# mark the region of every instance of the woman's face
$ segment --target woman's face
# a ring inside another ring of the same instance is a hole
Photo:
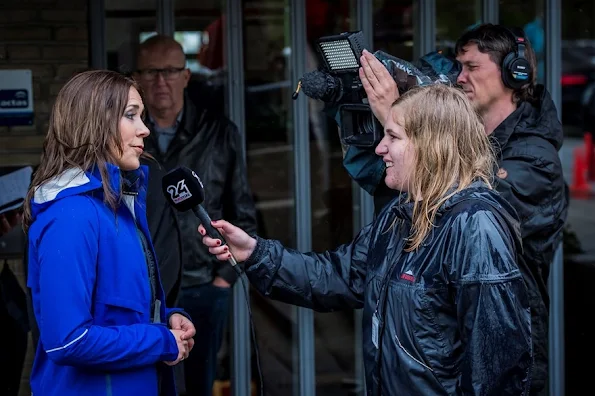
[[[404,123],[402,117],[399,116],[400,112],[398,106],[393,106],[389,114],[385,123],[384,137],[375,149],[376,154],[382,157],[386,167],[385,184],[392,189],[407,192],[409,180],[414,164],[414,148],[402,126]]]
[[[131,87],[129,93],[128,100],[124,114],[121,119],[119,125],[119,129],[122,141],[122,154],[117,161],[117,165],[123,170],[129,171],[138,169],[140,166],[140,157],[144,150],[144,143],[143,139],[150,134],[149,130],[142,121],[141,116],[144,109],[142,100],[136,88]]]

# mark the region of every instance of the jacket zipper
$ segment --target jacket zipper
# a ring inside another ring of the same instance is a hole
[[[413,356],[401,343],[399,337],[398,339],[398,335],[395,332],[395,338],[397,342],[399,347],[413,360],[425,368],[433,372],[433,369]]]
[[[110,374],[106,374],[106,396],[112,396],[112,389],[111,376]]]
[[[384,328],[386,324],[384,320],[386,316],[386,308],[390,286],[390,280],[395,269],[398,263],[396,262],[391,265],[388,268],[382,283],[380,286],[380,294],[378,298],[382,300],[381,308],[382,312],[381,318],[382,328],[379,328],[378,341],[378,366],[377,370],[378,384],[378,395],[382,396],[382,364],[383,354],[382,349]],[[402,231],[400,230],[394,233],[400,237],[402,237],[394,248],[394,252],[398,252],[403,250],[405,245],[405,240],[402,236]],[[394,227],[400,227],[405,222],[395,214],[396,217]],[[386,288],[384,291],[384,296],[382,296],[382,290],[386,281]]]

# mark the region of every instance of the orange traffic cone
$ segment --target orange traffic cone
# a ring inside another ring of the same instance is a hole
[[[573,177],[572,184],[570,188],[571,195],[575,198],[585,198],[589,196],[591,192],[590,186],[587,181],[587,171],[588,169],[586,161],[586,157],[585,152],[582,147],[576,147],[573,151],[573,158],[574,162],[573,167]]]

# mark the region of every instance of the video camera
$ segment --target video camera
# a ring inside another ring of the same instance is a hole
[[[342,144],[362,147],[375,147],[384,135],[382,125],[374,116],[368,103],[365,90],[359,77],[360,58],[365,47],[362,31],[356,31],[318,38],[317,51],[322,66],[316,70],[303,75],[293,96],[295,100],[301,88],[308,97],[321,100],[328,104],[337,105],[341,124],[340,136]],[[453,58],[448,57],[437,51],[425,55],[415,65],[381,51],[377,51],[373,54],[385,67],[394,79],[401,94],[415,86],[437,83],[455,84],[461,69],[460,64]]]

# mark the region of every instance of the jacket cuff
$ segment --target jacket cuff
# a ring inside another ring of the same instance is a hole
[[[169,329],[169,321],[172,315],[177,313],[185,317],[192,322],[192,319],[189,314],[184,311],[183,309],[179,308],[166,308],[166,313],[167,325]]]
[[[248,259],[243,263],[245,272],[250,266],[260,262],[262,258],[266,253],[268,249],[268,240],[264,239],[257,236],[254,236],[257,242],[254,250]]]
[[[165,361],[175,361],[177,358],[179,353],[176,339],[172,333],[169,328],[161,324],[154,324],[162,332],[163,336],[166,341],[164,346],[164,350],[162,352],[160,356],[160,360]]]

